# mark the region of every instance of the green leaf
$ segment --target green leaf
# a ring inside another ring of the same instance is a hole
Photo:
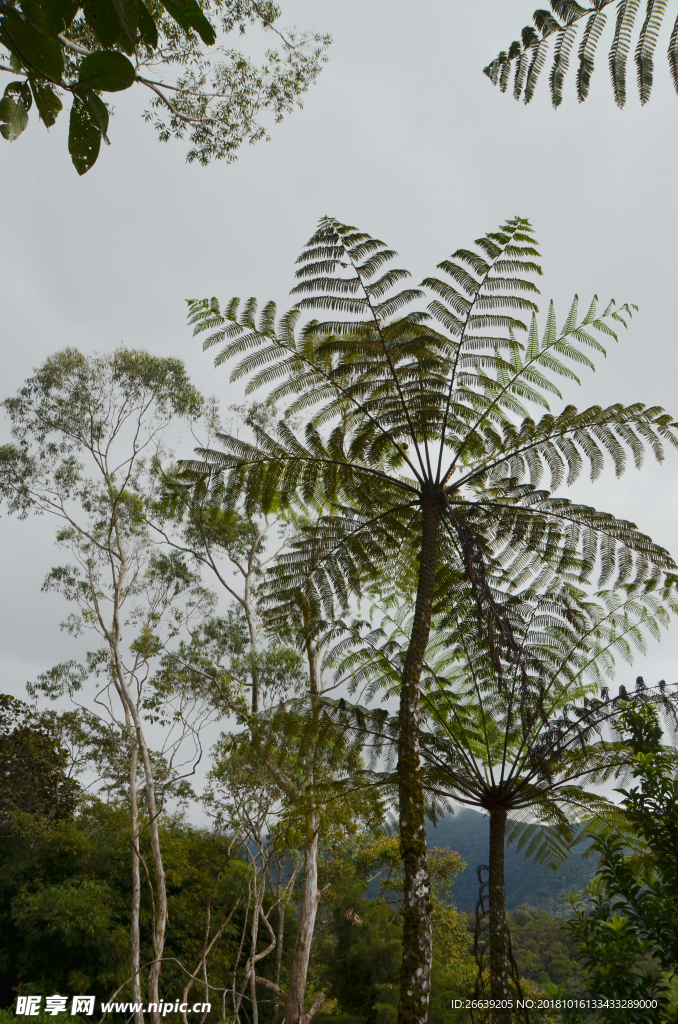
[[[32,104],[32,95],[28,84],[25,80],[10,82],[5,89],[4,97],[14,97],[20,99],[28,111]]]
[[[110,144],[107,135],[109,120],[109,112],[107,106],[90,86],[79,83],[73,87],[73,91],[76,96],[81,99],[87,108],[91,118],[99,129],[106,144]]]
[[[136,38],[139,17],[138,0],[113,0],[120,22],[125,32],[133,42]]]
[[[24,130],[28,123],[28,113],[25,107],[21,101],[11,98],[3,99],[0,103],[0,125],[0,133],[6,140],[11,142],[15,141]]]
[[[75,0],[40,0],[40,5],[43,10],[44,31],[52,35],[58,35],[70,26],[81,4]]]
[[[76,0],[22,0],[22,12],[31,23],[49,36],[56,36],[63,31],[72,23],[79,6]]]
[[[21,10],[24,16],[35,26],[43,32],[45,29],[45,24],[44,11],[42,6],[38,0],[22,0],[21,6]]]
[[[79,175],[86,173],[96,161],[99,154],[102,136],[99,128],[93,120],[86,105],[79,99],[75,97],[71,111],[70,118],[68,146],[72,161]]]
[[[59,43],[46,35],[15,11],[10,11],[2,17],[0,37],[28,70],[34,71],[55,82],[60,82],[64,67],[63,54]]]
[[[3,98],[0,102],[0,128],[0,133],[7,141],[14,142],[25,129],[28,123],[28,113],[32,100],[30,90],[25,82],[12,82],[6,88]]]
[[[138,12],[139,16],[138,23],[139,32],[144,43],[153,50],[158,47],[158,33],[156,25],[152,15],[142,0],[138,1]]]
[[[130,87],[135,79],[135,69],[131,62],[122,54],[117,51],[97,51],[84,58],[79,69],[79,83],[88,86],[92,89],[111,92],[121,91]]]
[[[117,46],[129,53],[133,52],[133,44],[129,37],[122,27],[121,22],[115,7],[111,0],[84,0],[82,5],[87,23],[103,46],[108,48]]]
[[[51,86],[31,78],[30,83],[33,95],[39,115],[44,124],[49,128],[55,123],[58,114],[62,108],[62,103],[59,97]]]
[[[162,0],[162,5],[176,22],[187,32],[193,29],[197,32],[205,44],[210,45],[216,41],[216,33],[212,25],[205,16],[196,0]]]

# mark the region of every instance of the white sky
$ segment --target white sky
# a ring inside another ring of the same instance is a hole
[[[665,62],[666,39],[660,40],[654,97],[643,110],[633,92],[623,113],[614,108],[603,46],[589,101],[579,108],[570,76],[565,104],[557,113],[550,108],[545,79],[529,108],[494,90],[481,69],[528,22],[537,0],[282,0],[283,22],[333,33],[330,62],[306,100],[305,109],[272,129],[273,142],[245,149],[236,165],[187,166],[181,143],[158,144],[152,129],[141,121],[142,97],[121,93],[110,131],[112,143],[86,177],[78,179],[67,153],[67,118],[63,115],[49,134],[33,115],[28,130],[14,145],[2,144],[2,239],[0,265],[3,396],[11,394],[47,355],[68,344],[92,353],[123,344],[184,358],[197,385],[226,404],[242,397],[186,329],[184,298],[209,296],[274,298],[285,308],[296,256],[324,213],[358,225],[395,247],[417,281],[447,255],[517,213],[533,220],[545,258],[544,303],[553,295],[561,320],[574,292],[638,303],[640,310],[631,327],[582,390],[566,394],[576,404],[641,401],[662,404],[678,415],[675,301],[676,174],[678,105]],[[53,546],[54,524],[46,519],[22,522],[0,519],[3,585],[0,589],[0,688],[22,696],[26,679],[77,652],[57,624],[67,612],[59,597],[39,593],[44,574],[60,558]],[[633,521],[677,554],[678,454],[671,452],[665,464],[569,492]],[[678,678],[678,622],[664,643],[617,677],[628,685],[638,672],[649,681]]]

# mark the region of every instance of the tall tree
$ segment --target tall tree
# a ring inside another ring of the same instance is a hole
[[[102,140],[108,144],[109,107],[100,94],[115,93],[137,86],[148,91],[150,103],[144,117],[156,129],[160,141],[189,138],[188,160],[207,164],[213,159],[234,160],[241,144],[267,138],[267,130],[260,116],[268,114],[277,123],[295,107],[319,74],[330,39],[327,35],[276,28],[282,10],[269,0],[88,0],[0,0],[0,71],[13,75],[0,102],[0,134],[12,143],[25,131],[33,103],[45,127],[51,127],[62,109],[62,96],[71,95],[68,149],[78,174],[88,172],[98,157]],[[254,25],[275,34],[277,49],[269,49],[261,66],[228,46],[227,35],[237,28],[241,34]]]
[[[426,789],[437,798],[477,808],[489,815],[489,963],[491,996],[509,992],[510,942],[506,919],[504,856],[506,838],[517,839],[528,855],[555,868],[569,855],[585,824],[609,825],[619,817],[614,804],[590,787],[627,772],[630,752],[624,744],[609,741],[605,734],[630,707],[657,707],[676,723],[676,692],[663,683],[649,690],[639,677],[634,695],[620,687],[620,696],[610,699],[606,676],[613,674],[615,653],[629,661],[635,648],[645,651],[645,635],[657,636],[678,604],[674,580],[660,590],[652,584],[587,595],[566,574],[550,575],[519,591],[507,584],[500,565],[488,567],[487,580],[495,607],[483,616],[469,585],[457,587],[451,610],[441,600],[428,653],[422,697],[422,751]],[[340,672],[352,674],[352,688],[365,687],[368,698],[383,688],[397,692],[411,624],[407,606],[390,623],[386,616],[364,643],[341,660]],[[364,709],[359,713],[347,706],[338,708],[340,722],[353,722],[357,732],[380,747],[379,739],[397,744],[398,721]],[[510,1022],[511,1012],[497,1010],[492,1019]]]
[[[318,864],[320,842],[337,815],[364,814],[365,806],[378,807],[378,797],[362,778],[361,745],[335,726],[323,706],[325,692],[333,687],[323,676],[324,652],[334,632],[311,615],[313,610],[304,605],[302,594],[296,603],[270,608],[262,620],[268,636],[257,634],[256,643],[251,643],[245,612],[209,622],[163,659],[163,675],[169,689],[210,693],[220,715],[236,715],[246,729],[238,735],[229,734],[214,748],[219,758],[212,777],[233,783],[232,764],[249,764],[251,793],[252,779],[260,778],[264,793],[278,793],[283,817],[292,822],[299,836],[301,892],[296,936],[287,986],[261,977],[252,968],[243,983],[253,986],[250,999],[257,1002],[256,984],[268,988],[283,1005],[286,1024],[308,1023],[323,1003],[320,993],[311,1008],[305,1009],[308,973],[319,903]],[[261,707],[248,706],[232,698],[241,694],[255,677],[260,688]],[[245,988],[238,997],[234,1012],[239,1012]],[[263,846],[255,835],[251,842]],[[236,643],[228,639],[236,632]]]
[[[515,40],[484,69],[484,73],[505,93],[513,73],[513,98],[529,103],[533,98],[539,77],[545,65],[552,36],[555,40],[549,83],[552,102],[555,109],[562,103],[564,82],[580,29],[581,33],[577,52],[576,93],[580,103],[588,98],[597,49],[608,18],[608,10],[616,0],[596,0],[585,6],[573,0],[549,0],[551,11],[539,9],[534,12],[532,25],[524,26],[519,40]],[[628,63],[635,29],[639,25],[634,54],[638,90],[641,104],[648,103],[653,86],[655,54],[659,35],[667,12],[667,0],[646,0],[644,18],[639,22],[641,0],[617,0],[614,32],[608,57],[608,63],[615,101],[620,108],[626,104]],[[674,87],[678,93],[678,17],[671,30],[667,56]]]
[[[276,514],[265,513],[260,515],[223,502],[220,488],[211,486],[205,476],[189,477],[189,482],[173,467],[169,467],[162,475],[162,495],[154,507],[149,525],[159,539],[192,560],[200,570],[208,570],[232,606],[221,634],[222,651],[211,648],[219,663],[220,656],[228,654],[230,669],[237,677],[242,688],[251,691],[251,713],[256,714],[262,706],[264,684],[280,692],[281,648],[275,651],[271,659],[265,641],[265,625],[258,597],[265,571],[288,545],[288,525]],[[256,421],[265,426],[271,418],[270,411],[262,406],[233,409],[236,432],[247,431]],[[272,551],[265,547],[276,534],[278,542]],[[201,646],[201,640],[191,648],[194,654]],[[202,639],[209,643],[211,634],[207,632]],[[291,684],[291,675],[282,684]]]
[[[122,349],[108,356],[88,357],[68,348],[47,360],[4,407],[11,419],[14,443],[0,447],[0,492],[10,509],[20,514],[52,514],[59,524],[57,539],[73,560],[48,572],[44,589],[58,591],[77,608],[63,623],[71,635],[90,630],[104,646],[88,655],[86,667],[69,660],[43,674],[33,688],[54,697],[78,692],[86,681],[94,682],[96,711],[110,718],[126,748],[132,831],[131,982],[134,1002],[141,1002],[140,916],[142,814],[151,840],[155,892],[154,957],[148,973],[148,1001],[156,1004],[168,916],[167,888],[160,836],[164,786],[183,771],[174,764],[187,737],[199,760],[199,727],[205,708],[158,700],[150,685],[156,660],[196,615],[211,607],[211,598],[178,555],[164,555],[150,541],[145,517],[154,500],[156,467],[166,430],[175,418],[195,419],[202,411],[202,399],[188,380],[181,362]],[[153,755],[145,722],[152,715],[169,726],[164,759]],[[144,777],[143,796],[139,794],[138,773]]]
[[[453,566],[484,594],[482,562],[489,554],[505,560],[516,576],[548,566],[557,569],[577,558],[582,580],[602,566],[601,578],[642,579],[673,568],[673,560],[632,524],[537,488],[545,469],[551,473],[551,489],[575,481],[586,461],[595,479],[609,456],[618,474],[625,470],[628,452],[639,467],[646,445],[661,460],[663,440],[676,444],[674,421],[660,409],[639,404],[548,412],[547,395],[561,397],[553,378],[578,380],[570,364],[593,365],[585,350],[603,351],[596,334],[610,335],[632,310],[610,304],[599,316],[595,300],[580,320],[576,298],[560,331],[551,305],[541,339],[537,330],[534,275],[542,274],[530,222],[516,217],[438,265],[443,277],[428,277],[419,288],[399,288],[408,273],[391,265],[396,254],[381,241],[331,218],[323,218],[298,260],[297,305],[276,322],[277,307],[270,301],[257,317],[257,300],[231,300],[223,310],[216,299],[191,302],[190,314],[196,333],[209,331],[204,347],[223,344],[216,363],[240,356],[230,379],[250,378],[246,391],[268,385],[270,401],[287,405],[275,434],[256,427],[254,444],[222,432],[219,448],[202,449],[187,471],[223,477],[224,501],[234,506],[244,497],[245,509],[314,508],[318,516],[272,573],[277,600],[302,592],[311,607],[323,604],[328,621],[372,580],[384,590],[411,593],[415,611],[401,675],[398,750],[400,837],[404,868],[404,925],[399,1024],[426,1021],[430,985],[431,917],[426,850],[423,778],[420,761],[420,680],[429,639],[437,585]],[[304,311],[346,314],[347,319],[301,320]],[[295,414],[310,415],[302,438],[291,428]],[[547,411],[535,421],[524,403],[542,405]]]
[[[270,509],[255,511],[239,502],[234,507],[219,480],[210,480],[209,475],[187,471],[164,475],[165,492],[157,510],[165,520],[152,527],[171,545],[194,558],[198,564],[210,570],[233,603],[227,630],[211,628],[167,659],[167,670],[190,679],[193,686],[214,685],[222,711],[235,710],[223,702],[219,679],[225,637],[232,636],[234,623],[241,622],[240,646],[230,648],[227,672],[251,693],[250,716],[241,715],[249,724],[250,743],[289,805],[302,805],[304,815],[302,890],[299,921],[287,992],[277,987],[273,994],[285,1002],[285,1020],[290,1024],[314,1015],[322,1001],[306,1013],[304,1008],[310,959],[319,900],[318,879],[318,856],[323,809],[313,795],[326,784],[328,769],[325,762],[328,737],[323,735],[317,701],[329,685],[323,678],[324,652],[336,629],[342,630],[342,623],[329,624],[322,619],[321,608],[298,589],[278,600],[275,594],[261,600],[266,570],[280,561],[303,521],[274,499]],[[274,709],[277,720],[283,719],[290,736],[301,728],[305,750],[298,754],[294,773],[284,766],[286,749],[264,738],[271,735],[269,722],[258,713]],[[255,405],[233,409],[237,419],[237,433],[276,427],[269,408]],[[178,539],[167,527],[181,523],[183,535]],[[266,551],[266,542],[278,534],[274,552]],[[204,662],[205,653],[218,655],[210,668]],[[299,702],[293,699],[305,690],[310,702]]]

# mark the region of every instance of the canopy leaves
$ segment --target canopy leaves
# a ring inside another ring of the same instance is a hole
[[[7,141],[15,141],[26,127],[33,100],[45,125],[51,127],[62,108],[64,94],[72,94],[68,151],[78,174],[84,174],[97,160],[102,140],[107,143],[108,107],[98,94],[123,91],[135,85],[146,88],[151,95],[145,119],[153,123],[161,141],[189,137],[188,160],[207,164],[213,159],[233,160],[241,143],[267,138],[267,130],[259,116],[268,113],[276,122],[292,111],[319,74],[330,39],[327,35],[280,30],[274,26],[282,13],[275,3],[250,0],[112,0],[0,0],[0,70],[21,78],[8,84],[0,104],[0,132]],[[268,49],[261,67],[226,44],[227,34],[238,28],[241,34],[253,24],[278,36],[278,49]]]

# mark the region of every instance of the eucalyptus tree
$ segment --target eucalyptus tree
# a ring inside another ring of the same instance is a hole
[[[534,12],[533,24],[523,27],[519,40],[515,40],[484,69],[484,73],[505,93],[513,74],[513,98],[529,103],[533,98],[539,77],[545,66],[551,40],[555,39],[549,84],[553,106],[557,108],[562,103],[564,82],[578,37],[576,84],[577,99],[582,102],[588,98],[597,50],[612,6],[616,1],[614,32],[608,57],[608,64],[616,105],[621,108],[626,103],[628,62],[636,28],[638,28],[634,51],[638,91],[641,103],[648,103],[653,85],[656,47],[667,13],[667,0],[647,0],[642,21],[640,0],[596,0],[584,5],[572,0],[548,0],[551,10],[539,9]],[[678,93],[678,16],[671,27],[667,57],[673,85]]]
[[[275,981],[256,972],[256,935],[252,937],[254,961],[247,969],[239,995],[234,994],[234,1012],[239,1013],[245,989],[249,988],[252,1005],[257,1001],[257,985],[268,989],[284,1007],[285,1024],[309,1021],[321,1007],[323,996],[305,1011],[308,972],[320,897],[318,874],[320,845],[338,819],[345,821],[381,807],[379,795],[365,781],[361,758],[361,745],[335,726],[323,703],[334,684],[324,673],[327,646],[343,627],[342,623],[327,624],[317,619],[317,608],[308,607],[299,593],[296,600],[270,606],[261,614],[265,633],[257,633],[256,644],[251,645],[244,614],[232,614],[203,623],[163,659],[161,677],[163,690],[206,695],[219,717],[234,717],[243,731],[224,734],[216,746],[210,804],[219,820],[226,807],[233,807],[233,780],[249,767],[249,798],[257,801],[253,779],[261,778],[264,793],[278,793],[273,817],[282,819],[298,838],[300,890],[298,925],[286,987],[280,983],[280,958],[282,954],[284,904],[279,902]],[[254,676],[260,685],[261,705],[246,704],[242,696]],[[233,828],[232,809],[224,820],[226,827]],[[268,848],[261,855],[268,863],[275,852]],[[250,838],[263,849],[262,838]],[[276,831],[270,823],[265,833]]]
[[[71,660],[42,673],[32,692],[75,698],[88,682],[93,707],[101,718],[108,719],[127,753],[128,791],[132,825],[130,840],[132,883],[130,984],[134,1001],[141,1004],[140,916],[142,864],[140,833],[147,828],[154,862],[146,878],[154,888],[153,959],[148,972],[148,1002],[156,1004],[168,918],[167,888],[160,833],[165,788],[183,774],[190,774],[200,754],[199,728],[212,709],[189,694],[163,696],[152,686],[158,658],[174,644],[179,636],[212,609],[212,597],[178,553],[165,554],[152,542],[146,520],[156,497],[157,464],[168,428],[179,419],[196,420],[201,414],[204,401],[188,380],[182,362],[123,349],[106,356],[87,356],[69,348],[47,359],[4,406],[12,424],[13,442],[0,446],[0,493],[9,510],[21,515],[52,515],[57,526],[57,541],[71,560],[50,570],[43,589],[59,592],[75,608],[62,625],[71,635],[92,634],[99,648],[88,654],[86,666]],[[162,755],[152,750],[148,734],[148,718],[167,727]]]
[[[288,544],[292,525],[284,521],[276,511],[259,514],[223,503],[219,487],[210,486],[204,476],[177,473],[177,467],[169,467],[162,473],[162,491],[149,519],[149,526],[158,539],[194,562],[200,570],[207,570],[231,606],[227,617],[215,632],[208,627],[184,652],[192,657],[202,650],[216,657],[215,666],[227,655],[230,672],[237,678],[241,690],[249,690],[251,712],[256,715],[267,696],[279,695],[285,683],[280,674],[291,667],[284,647],[267,645],[265,623],[259,599],[259,592],[265,573]],[[267,424],[270,418],[269,409],[255,405],[234,408],[230,424],[238,433],[249,430],[254,423]],[[212,414],[212,432],[219,423],[218,416]]]
[[[167,543],[212,572],[233,603],[228,615],[205,623],[163,660],[163,681],[168,690],[208,693],[219,715],[234,716],[247,727],[245,734],[253,752],[252,771],[264,772],[289,807],[303,807],[301,894],[297,934],[287,989],[281,988],[279,977],[273,985],[252,968],[244,982],[252,987],[250,999],[256,1005],[256,985],[269,986],[277,1003],[284,1002],[285,1021],[295,1024],[302,1018],[310,1020],[322,1003],[322,998],[305,1014],[304,1008],[309,964],[319,900],[318,881],[318,854],[323,813],[313,795],[322,785],[328,769],[323,760],[327,739],[320,726],[317,698],[323,691],[323,651],[333,635],[299,591],[282,603],[268,602],[262,607],[260,591],[265,570],[278,560],[296,526],[274,508],[259,514],[224,501],[223,489],[200,473],[165,474],[163,498],[155,507],[160,516],[151,527]],[[273,738],[269,718],[274,713],[278,731],[284,721],[288,744],[293,744],[292,731],[304,731],[304,751],[298,750],[295,773],[284,767],[290,753]],[[265,410],[251,409],[240,427],[266,421]],[[249,709],[232,696],[251,691]],[[279,535],[273,552],[264,550],[267,539]],[[296,699],[306,692],[311,703]],[[234,1012],[238,1013],[243,992]]]
[[[269,114],[276,123],[296,107],[321,70],[330,40],[328,35],[277,28],[282,10],[270,0],[125,0],[0,0],[0,71],[11,76],[0,102],[0,135],[12,143],[25,131],[33,103],[44,125],[51,128],[63,108],[62,97],[71,97],[68,149],[77,172],[84,175],[98,159],[102,141],[108,143],[109,105],[100,97],[134,88],[149,95],[149,107],[143,118],[152,124],[161,141],[189,138],[188,160],[206,164],[213,159],[234,160],[241,145],[268,137],[262,115]],[[268,49],[261,65],[229,46],[228,35],[237,29],[241,35],[254,25],[275,35],[277,49]]]
[[[427,653],[422,698],[422,752],[426,791],[435,799],[475,807],[489,816],[489,951],[490,989],[493,1000],[509,998],[509,935],[506,921],[504,855],[506,837],[513,838],[531,855],[555,868],[568,855],[586,825],[595,832],[619,822],[618,808],[590,786],[628,773],[629,748],[614,739],[616,720],[634,706],[653,707],[675,724],[678,692],[662,683],[649,690],[639,676],[634,694],[621,685],[619,697],[609,698],[608,677],[614,674],[616,657],[630,662],[635,649],[644,652],[648,635],[657,639],[678,607],[675,579],[663,585],[626,586],[589,596],[576,585],[574,567],[567,573],[546,573],[523,589],[512,587],[501,565],[487,565],[487,574],[495,608],[483,612],[469,583],[458,589],[453,612],[441,602]],[[381,611],[381,624],[354,643],[353,649],[339,659],[338,672],[351,674],[353,691],[361,687],[369,700],[381,689],[397,694],[411,626],[411,609],[401,605],[394,616]],[[399,722],[380,711],[339,706],[338,719],[364,737],[376,753],[398,743]],[[496,1008],[492,1021],[510,1024],[510,1009]]]
[[[658,578],[675,566],[670,556],[627,521],[551,493],[565,481],[574,483],[586,462],[595,480],[609,459],[618,475],[626,469],[628,455],[640,467],[646,449],[662,460],[663,442],[676,443],[675,424],[662,409],[637,403],[579,410],[569,404],[552,414],[547,400],[561,397],[555,380],[578,381],[572,365],[594,366],[586,351],[603,352],[600,336],[614,337],[632,310],[611,303],[599,314],[596,299],[580,317],[576,298],[560,330],[551,305],[541,338],[537,326],[538,249],[529,221],[516,217],[442,262],[420,288],[400,287],[408,272],[393,266],[394,252],[368,234],[326,216],[298,259],[295,307],[278,318],[276,305],[232,300],[222,309],[216,299],[192,301],[189,312],[196,332],[209,332],[204,347],[223,344],[215,362],[238,358],[231,380],[249,379],[245,391],[268,386],[270,400],[286,410],[274,434],[256,427],[254,443],[221,432],[218,447],[201,450],[186,471],[214,475],[228,507],[242,502],[247,511],[313,509],[316,515],[271,573],[271,589],[278,601],[301,592],[311,607],[319,605],[330,622],[370,585],[412,597],[415,612],[401,676],[398,751],[400,837],[404,868],[404,928],[399,1023],[426,1021],[430,985],[431,919],[426,851],[423,777],[420,762],[420,684],[436,598],[448,588],[450,568],[471,581],[491,609],[483,568],[487,557],[503,560],[507,575],[528,577],[546,566],[557,571],[578,560],[580,578],[587,581],[598,567],[603,581]],[[292,428],[295,415],[308,418],[303,436]],[[550,490],[538,487],[545,469],[551,474]],[[529,414],[528,405],[543,407],[539,419]],[[314,319],[315,310],[330,313],[330,319]]]
[[[365,785],[361,739],[336,725],[333,710],[314,694],[288,699],[260,712],[243,731],[223,735],[215,748],[215,763],[211,773],[210,806],[223,828],[242,831],[245,811],[258,820],[268,807],[267,827],[250,839],[250,856],[266,864],[259,885],[259,899],[263,901],[267,883],[279,913],[275,936],[271,924],[264,922],[276,951],[275,977],[266,977],[258,966],[264,951],[258,952],[253,934],[250,963],[245,965],[240,994],[234,993],[234,1011],[240,1010],[242,994],[248,987],[253,1008],[262,989],[282,1005],[285,1024],[308,1024],[323,1005],[324,993],[317,993],[310,1008],[305,1005],[310,960],[317,915],[322,896],[318,881],[319,849],[356,832],[381,829],[385,810],[377,788]],[[298,878],[298,919],[286,981],[281,981],[284,911],[292,887],[281,871],[287,861],[287,872]],[[285,884],[278,893],[282,876]]]

